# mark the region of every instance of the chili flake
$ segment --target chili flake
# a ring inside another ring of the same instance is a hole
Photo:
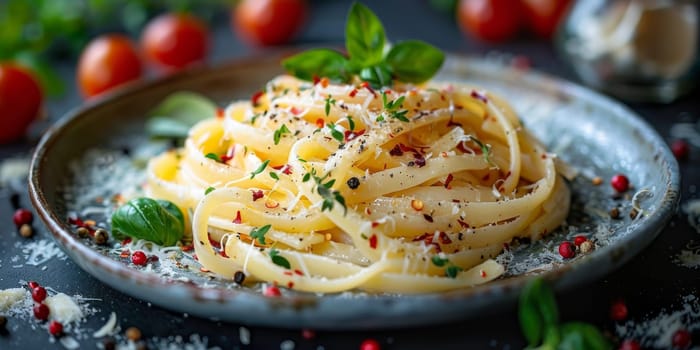
[[[369,238],[369,242],[370,248],[375,249],[376,249],[377,245],[377,238],[376,234],[374,234],[370,237]]]
[[[241,224],[242,222],[241,214],[240,211],[237,211],[235,219],[232,222],[232,223],[237,224]]]
[[[253,201],[255,201],[263,197],[263,191],[261,190],[251,190],[252,194]]]

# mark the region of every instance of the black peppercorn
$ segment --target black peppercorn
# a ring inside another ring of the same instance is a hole
[[[242,285],[244,281],[246,276],[244,275],[246,274],[241,271],[236,271],[234,275],[234,282],[239,285]]]
[[[360,184],[360,180],[356,177],[352,177],[346,181],[349,188],[354,189],[358,188]]]

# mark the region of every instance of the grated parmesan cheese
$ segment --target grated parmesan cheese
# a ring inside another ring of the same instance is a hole
[[[59,293],[53,296],[47,297],[44,303],[50,308],[50,317],[52,320],[56,320],[64,324],[78,321],[83,318],[83,314],[79,305],[69,296],[63,293]]]
[[[0,312],[6,312],[12,308],[24,299],[30,296],[28,291],[23,288],[11,288],[9,289],[0,290]]]

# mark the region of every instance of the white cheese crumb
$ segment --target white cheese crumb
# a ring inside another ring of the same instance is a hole
[[[114,334],[116,325],[116,316],[115,312],[111,312],[110,316],[108,320],[100,329],[95,332],[94,331],[93,337],[98,338],[105,337],[103,336]]]
[[[60,342],[66,349],[73,350],[80,348],[80,345],[76,339],[70,336],[66,335],[63,335],[59,340]]]
[[[239,330],[239,336],[240,340],[243,345],[249,345],[251,341],[251,337],[250,332],[247,328],[243,327],[240,327]]]
[[[63,293],[58,293],[56,295],[46,298],[45,303],[49,308],[51,318],[64,324],[82,320],[83,314],[80,308],[74,300],[69,296]]]
[[[282,342],[281,341],[280,348],[282,350],[294,350],[295,348],[295,343],[291,340],[286,340]]]
[[[0,290],[0,312],[6,312],[16,304],[26,298],[29,294],[29,292],[22,288],[11,288],[9,289]]]

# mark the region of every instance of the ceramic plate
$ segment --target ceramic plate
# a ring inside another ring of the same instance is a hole
[[[523,285],[535,275],[542,275],[560,289],[585,283],[608,273],[638,253],[656,237],[672,214],[678,201],[679,177],[677,164],[663,141],[651,127],[623,105],[582,87],[533,72],[520,71],[465,57],[450,57],[437,79],[464,82],[486,88],[506,97],[516,109],[524,123],[553,151],[580,173],[570,184],[572,191],[572,209],[566,225],[544,240],[535,243],[514,245],[497,258],[508,266],[506,274],[494,282],[473,288],[437,294],[417,295],[368,294],[361,292],[322,295],[284,290],[282,298],[263,297],[259,286],[240,287],[199,269],[190,252],[172,251],[146,267],[135,267],[120,251],[120,242],[113,242],[107,246],[96,246],[90,239],[78,237],[68,218],[76,212],[103,223],[114,194],[137,190],[143,179],[143,159],[159,148],[143,132],[146,113],[172,92],[193,91],[205,94],[223,106],[236,99],[247,99],[267,81],[281,72],[278,55],[268,57],[243,60],[217,67],[191,70],[156,81],[128,88],[80,108],[64,118],[45,134],[34,155],[30,176],[30,193],[37,211],[61,246],[79,266],[103,282],[125,293],[172,310],[210,318],[267,326],[325,329],[351,329],[421,325],[471,317],[512,305]],[[558,243],[581,233],[596,242],[594,251],[564,261],[557,252]],[[607,180],[616,173],[626,173],[634,186],[635,198],[616,198]],[[621,218],[613,221],[607,212],[613,207],[620,207]],[[635,218],[629,217],[634,203],[643,210]],[[590,180],[598,175],[605,181],[596,187]]]

